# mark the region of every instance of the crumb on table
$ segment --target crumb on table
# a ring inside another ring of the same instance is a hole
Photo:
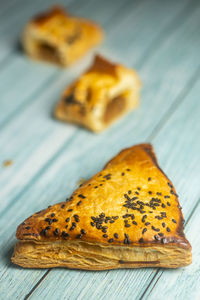
[[[8,167],[12,165],[13,163],[13,161],[11,160],[5,160],[3,163],[3,167]]]

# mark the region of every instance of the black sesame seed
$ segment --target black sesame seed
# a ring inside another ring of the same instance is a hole
[[[57,227],[54,231],[54,235],[56,236],[59,235],[59,229]]]
[[[145,225],[147,226],[151,224],[150,222],[146,222]]]
[[[25,229],[27,229],[27,230],[31,228],[30,226],[26,226]]]
[[[109,224],[110,223],[114,223],[115,221],[114,220],[110,220]]]
[[[75,237],[79,239],[80,238],[82,238],[82,234],[79,234]]]
[[[73,209],[69,209],[66,211],[70,212],[74,210]]]
[[[70,231],[74,230],[76,227],[76,223],[74,222],[72,222],[72,226],[70,227]]]
[[[70,235],[66,232],[64,231],[63,230],[62,235],[65,239],[66,238]]]
[[[52,222],[57,222],[58,220],[59,219],[54,219],[56,218],[52,219]]]
[[[161,231],[160,230],[159,228],[155,228],[154,226],[150,227],[153,228],[151,229],[157,232]]]
[[[152,192],[152,191],[148,191],[148,192],[151,196]]]
[[[154,235],[155,240],[159,241],[160,239],[158,235]]]
[[[165,227],[165,223],[163,221],[162,225],[164,229]]]
[[[124,244],[130,244],[131,242],[129,238],[128,234],[127,235],[125,232],[124,237],[125,235]]]
[[[164,198],[170,198],[170,196],[169,195],[165,195]]]
[[[51,226],[48,226],[44,229],[49,230],[51,229]]]
[[[142,217],[142,221],[144,224],[146,217],[147,219],[147,215],[145,215]]]
[[[84,195],[80,194],[79,193],[78,197],[84,199],[86,198]]]
[[[132,193],[130,189],[128,192],[128,194],[131,194]]]
[[[163,233],[159,233],[157,234],[161,237],[163,237],[164,234]]]
[[[167,232],[170,232],[171,231],[169,227],[166,228]]]
[[[123,172],[122,171],[121,176],[124,176],[126,174]]]
[[[148,177],[148,181],[151,181],[151,177]]]
[[[165,208],[166,207],[164,203],[162,203],[162,208]]]
[[[63,204],[62,203],[61,208],[64,208],[65,206],[65,204]]]
[[[175,219],[172,219],[172,222],[177,223]]]
[[[81,199],[77,204],[78,207],[82,202]]]
[[[102,230],[103,233],[106,233],[107,231],[106,227],[105,229],[104,227]]]
[[[168,201],[167,204],[168,206],[172,206],[171,205]]]
[[[132,221],[132,224],[137,225],[137,222],[136,221]]]
[[[144,241],[143,237],[142,239],[141,237],[139,240],[139,243],[143,243]]]
[[[43,221],[48,222],[52,220],[49,218],[45,218],[45,220]]]
[[[105,213],[101,213],[99,216],[103,218],[104,216],[105,218]]]
[[[52,213],[51,215],[52,219],[55,215],[55,213]]]
[[[135,194],[139,195],[139,192],[137,191],[135,191]]]
[[[145,228],[142,230],[142,234],[144,234],[147,230],[147,228]]]
[[[115,240],[112,238],[111,238],[107,241],[110,243],[111,243]]]
[[[128,171],[131,171],[131,169],[129,168],[125,169]]]
[[[81,229],[81,234],[86,234],[86,231],[83,229]]]
[[[127,223],[126,222],[125,227],[127,227],[127,228],[131,226],[131,225]]]
[[[106,234],[104,234],[103,237],[106,238],[109,236]]]
[[[68,216],[68,219],[67,217],[65,221],[68,222],[69,222],[70,218]]]
[[[167,241],[167,239],[166,238],[162,238],[161,241],[164,245]]]
[[[173,188],[172,183],[171,185],[168,181],[168,186],[172,188]]]
[[[76,222],[78,223],[80,220],[79,221],[79,216],[77,215],[75,215],[73,216]]]
[[[117,239],[119,238],[118,234],[116,233],[115,232],[113,236]]]

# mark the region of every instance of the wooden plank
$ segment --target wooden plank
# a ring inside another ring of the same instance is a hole
[[[163,104],[160,100],[164,101],[169,100],[165,92],[169,93],[170,76],[173,71],[173,64],[175,57],[171,55],[174,51],[173,46],[176,40],[179,52],[181,48],[183,59],[185,51],[182,47],[185,40],[193,43],[196,37],[194,33],[197,23],[196,16],[196,12],[188,19],[186,19],[181,28],[178,28],[172,37],[168,41],[168,49],[165,49],[165,44],[161,46],[156,54],[157,60],[153,55],[153,59],[148,61],[148,67],[144,68],[142,74],[144,79],[146,72],[151,75],[155,65],[160,66],[160,62],[165,56],[167,51],[168,55],[172,57],[171,61],[167,61],[166,65],[162,63],[157,76],[150,80],[150,86],[146,81],[146,92],[144,91],[145,98],[140,111],[140,119],[134,120],[126,125],[127,120],[132,121],[129,115],[128,119],[121,122],[112,129],[100,136],[95,136],[85,131],[78,131],[78,140],[73,142],[53,164],[35,181],[33,185],[21,195],[20,202],[15,202],[5,214],[4,219],[0,221],[3,226],[5,220],[10,220],[5,229],[2,225],[3,242],[1,242],[1,248],[4,255],[10,254],[9,250],[12,246],[12,239],[16,223],[23,219],[23,217],[35,210],[39,209],[49,203],[49,199],[53,199],[52,203],[62,200],[68,190],[69,195],[74,188],[76,180],[85,175],[89,176],[97,170],[111,156],[120,148],[129,145],[146,138],[151,131],[150,124],[155,124],[159,120],[155,118]],[[105,281],[102,273],[97,273],[96,282],[91,281],[93,276],[87,277],[88,272],[81,272],[87,281],[82,282],[85,291],[81,290],[81,298],[86,295],[91,295],[89,288],[97,282],[95,293],[99,298],[100,294],[100,290],[106,285],[108,294],[112,295],[114,288],[118,293],[113,294],[129,297],[135,292],[134,297],[142,290],[152,277],[152,270],[129,271],[121,271],[107,272]],[[2,279],[9,286],[10,294],[5,294],[5,298],[14,294],[20,298],[36,280],[34,275],[43,274],[43,271],[29,271],[18,269],[11,269],[6,267],[11,265],[4,257],[2,269]],[[66,278],[71,277],[72,271],[54,270],[58,273],[53,277],[54,283],[59,287],[65,286]],[[149,115],[149,119],[153,119],[153,123],[144,119],[147,114],[145,106],[148,107],[148,95],[153,96],[159,85],[161,86],[162,92],[159,89],[159,98],[155,97],[152,101],[152,105],[155,111]],[[119,282],[118,277],[123,280],[124,284],[129,282],[126,291],[118,289]],[[168,70],[168,75],[165,76],[165,82],[167,82],[167,86],[162,86],[160,77],[164,70]],[[174,94],[169,96],[174,100],[180,93],[181,87],[176,88],[172,88]],[[145,125],[141,129],[137,128],[137,132],[132,130],[139,124],[139,120],[144,120]],[[62,288],[57,288],[57,300],[65,292]],[[80,286],[76,285],[77,278],[74,282],[73,288],[77,287],[73,294],[80,293]],[[182,85],[186,84],[189,79],[179,73],[177,75],[183,79]],[[51,289],[49,283],[46,293],[50,290],[50,294],[53,295],[53,286]],[[177,68],[184,63],[179,57]],[[164,105],[164,109],[162,117],[169,106]],[[20,211],[20,215],[13,217],[16,211]],[[197,70],[194,68],[188,76],[190,76]],[[89,142],[88,146],[84,143],[87,137]],[[98,151],[99,163],[95,160]],[[41,284],[42,287],[48,281],[44,280]],[[188,62],[183,66],[187,67],[192,62]],[[98,150],[100,145],[105,145],[101,147],[101,154]],[[72,286],[66,288],[70,293]],[[115,281],[111,278],[111,274],[114,274]],[[191,45],[187,50],[193,50]],[[80,154],[80,144],[83,148]],[[114,133],[118,129],[118,136]],[[142,282],[135,279],[142,278]],[[51,271],[46,279],[50,278]],[[17,281],[20,275],[20,282]],[[22,288],[22,281],[25,282]],[[112,290],[108,289],[112,286]],[[35,291],[38,293],[40,289]],[[80,161],[82,165],[80,168]]]
[[[189,299],[199,299],[200,289],[199,283],[200,281],[200,251],[199,247],[200,241],[200,237],[198,233],[197,235],[197,230],[199,227],[200,201],[198,204],[189,222],[186,231],[186,235],[190,236],[190,240],[193,247],[193,263],[189,267],[174,271],[167,270],[161,273],[159,278],[156,278],[159,280],[154,287],[152,291],[150,287],[150,293],[147,294],[144,299],[158,299],[158,291],[160,292],[162,289],[162,299],[169,299],[169,294],[172,299],[178,299],[182,300]],[[152,284],[152,285],[156,282],[153,282]]]
[[[27,111],[23,115],[16,118],[13,121],[3,132],[1,136],[2,143],[7,146],[5,150],[6,155],[11,157],[16,161],[25,161],[26,157],[29,157],[29,164],[23,165],[22,170],[19,170],[17,165],[13,165],[11,172],[3,172],[0,181],[3,187],[1,192],[5,200],[2,206],[5,207],[10,199],[17,196],[20,190],[22,190],[27,183],[35,174],[34,172],[35,168],[31,168],[31,152],[36,151],[40,146],[43,151],[44,135],[38,137],[35,141],[33,138],[30,142],[30,136],[35,136],[39,128],[39,132],[44,130],[46,138],[46,149],[53,150],[53,146],[57,151],[57,145],[50,143],[51,139],[51,135],[57,131],[58,135],[62,140],[62,133],[63,135],[63,146],[67,141],[68,135],[67,130],[72,126],[57,123],[47,118],[46,119],[42,118],[41,111],[41,107],[45,107],[49,103],[50,107],[53,107],[55,96],[50,97],[51,90],[47,97],[43,95],[31,104]],[[146,71],[142,75],[146,82],[144,83],[146,87],[143,91],[143,100],[141,108],[134,114],[135,119],[132,118],[132,114],[130,115],[104,134],[97,138],[96,136],[85,131],[79,130],[78,135],[80,139],[76,139],[74,147],[79,150],[78,144],[85,144],[86,149],[95,142],[101,143],[108,135],[112,134],[114,139],[110,139],[111,142],[118,140],[118,131],[125,139],[126,137],[122,132],[128,132],[134,128],[140,119],[146,119],[138,130],[138,137],[141,137],[143,132],[147,133],[147,128],[150,129],[150,124],[155,123],[160,120],[155,117],[157,112],[156,109],[160,110],[159,105],[163,105],[158,98],[154,98],[155,104],[155,108],[152,104],[152,111],[147,113],[146,108],[148,104],[149,91],[152,83],[148,82],[144,77]],[[163,108],[163,114],[173,101],[182,86],[172,91],[174,94],[170,101],[166,102]],[[24,145],[30,144],[30,149],[18,143],[17,132],[23,133],[23,141]],[[49,155],[45,156],[41,153],[37,155],[46,158],[45,160],[39,160],[38,169],[48,161]],[[34,122],[29,124],[28,128],[24,128],[24,124],[31,120],[33,115],[37,117],[37,124]],[[166,67],[165,64],[160,70],[157,78],[155,78],[155,82],[159,80]],[[152,72],[152,68],[157,61],[154,62],[149,65],[149,71]],[[8,178],[13,179],[10,188],[6,183],[8,182]],[[183,85],[187,80],[191,74],[189,70],[187,74],[188,78],[183,79]],[[147,27],[142,20],[139,19],[141,27]],[[161,56],[166,54],[166,50],[162,48],[161,52]],[[138,40],[145,38],[142,35],[137,37]],[[188,63],[180,61],[180,65]],[[87,137],[87,145],[83,142]],[[99,161],[99,165],[100,167],[103,161]],[[149,6],[147,6],[147,13],[149,10]],[[114,131],[118,126],[119,130]],[[157,2],[153,2],[157,7]],[[152,90],[152,95],[153,95],[155,90]],[[151,115],[151,119],[146,117]],[[47,112],[49,116],[50,109]],[[16,131],[16,139],[12,137],[15,136]],[[77,152],[73,150],[74,155]],[[161,20],[163,17],[160,13]],[[55,93],[57,90],[54,86]],[[147,91],[148,95],[144,96]],[[158,117],[162,118],[162,114]],[[118,150],[120,146],[114,150]],[[152,7],[153,11],[156,8]],[[25,180],[20,180],[25,177]],[[165,9],[163,13],[165,16]],[[65,135],[63,132],[66,130]],[[174,64],[172,59],[172,64]],[[26,151],[24,156],[24,151]]]
[[[172,293],[174,283],[176,278],[173,274],[188,274],[188,279],[194,288],[192,299],[197,299],[199,287],[198,282],[195,278],[195,273],[191,272],[190,268],[197,270],[195,265],[199,260],[199,255],[194,250],[193,255],[194,264],[191,267],[178,270],[170,270],[163,273],[164,279],[167,275],[167,280],[159,279],[160,271],[158,274],[151,269],[137,270],[114,271],[101,273],[97,272],[92,273],[80,272],[85,273],[85,277],[79,276],[80,281],[72,277],[70,284],[66,279],[71,276],[71,271],[61,270],[52,270],[34,293],[31,299],[44,298],[50,295],[55,299],[65,299],[69,294],[72,299],[88,299],[92,298],[99,299],[139,299],[153,278],[156,280],[152,282],[152,286],[158,278],[160,284],[152,295],[151,299],[155,299],[162,292],[167,299],[175,299],[179,299],[180,293],[184,286],[184,282],[177,292]],[[198,100],[200,89],[200,75],[199,80],[195,86],[191,91],[179,109],[174,112],[164,127],[152,142],[153,142],[159,161],[167,174],[173,181],[180,197],[180,202],[183,206],[183,212],[186,219],[187,220],[199,198],[200,192],[200,186],[198,182],[200,175],[200,164],[199,160],[200,146],[199,140],[196,137],[200,131],[199,115],[200,113],[200,104]],[[192,243],[191,230],[187,230],[187,236]],[[191,299],[186,297],[188,290],[185,288],[182,299]],[[163,291],[163,282],[165,282],[166,294]],[[149,299],[149,295],[147,294],[145,299]],[[171,290],[167,289],[168,283]],[[184,275],[183,281],[187,280]],[[193,237],[196,236],[194,230]],[[53,285],[57,287],[55,291]],[[196,220],[194,225],[197,226]],[[185,135],[181,135],[183,131]],[[150,285],[149,291],[152,289]]]
[[[109,55],[117,60],[121,60],[130,64],[137,62],[138,55],[141,61],[148,45],[158,37],[160,32],[164,29],[166,25],[171,24],[171,20],[187,6],[189,0],[185,0],[176,4],[172,10],[172,5],[163,6],[163,12],[165,11],[169,17],[162,20],[161,26],[157,29],[157,23],[161,21],[156,18],[154,23],[150,26],[146,27],[143,25],[142,20],[147,18],[149,11],[152,12],[151,6],[157,4],[157,0],[151,1],[146,3],[134,1],[128,6],[128,13],[125,4],[128,2],[124,2],[121,9],[121,1],[115,2],[115,6],[111,5],[101,5],[100,1],[95,11],[95,1],[92,1],[92,6],[90,10],[86,9],[85,14],[81,7],[74,8],[74,3],[68,6],[70,11],[80,14],[86,17],[90,17],[92,12],[92,16],[103,25],[106,31],[106,44],[100,48],[102,53]],[[13,80],[16,87],[20,82],[24,83],[25,95],[17,94],[15,96],[18,100],[13,102],[13,106],[7,104],[14,98],[8,92],[7,85],[4,84],[4,90],[2,87],[2,96],[4,107],[3,108],[4,113],[0,115],[0,126],[3,126],[7,121],[12,119],[19,110],[31,102],[31,94],[45,85],[51,77],[54,81],[54,76],[58,76],[53,67],[48,67],[40,64],[36,64],[28,60],[24,60],[24,56],[19,53],[14,53],[13,57],[9,58],[7,67],[10,68],[10,72],[15,68],[16,71],[21,70],[23,76],[8,76],[8,85],[13,86]],[[122,39],[122,43],[127,48],[133,45],[134,47],[134,57],[131,52],[126,56],[116,57],[115,52],[115,40],[120,35]],[[140,28],[140,36],[138,36],[138,30],[129,33],[129,37],[131,37],[132,42],[124,40],[125,35],[120,33],[129,26],[130,20],[134,20],[133,28]],[[7,31],[5,36],[9,36],[13,44],[17,35],[10,36]],[[26,89],[29,78],[32,78],[31,86],[31,90]],[[121,27],[120,20],[123,20],[126,11],[126,16]],[[10,45],[6,47],[6,53],[9,51]],[[148,6],[148,9],[143,9],[143,5]],[[38,70],[40,65],[42,74]],[[118,10],[119,17],[115,14]],[[144,40],[147,40],[145,44],[144,46]],[[148,39],[150,35],[152,39]],[[28,78],[25,74],[29,74]],[[42,82],[39,86],[38,82]],[[4,48],[5,44],[3,40]]]
[[[200,163],[199,159],[200,147],[200,141],[197,137],[200,130],[200,124],[198,121],[200,113],[200,107],[198,97],[200,90],[200,78],[184,102],[178,115],[174,114],[170,120],[163,129],[161,133],[154,139],[154,144],[163,157],[162,159],[164,168],[176,184],[177,190],[180,197],[180,201],[183,207],[183,212],[187,221],[190,216],[191,211],[195,204],[199,202],[200,190],[199,180],[200,174]],[[145,293],[145,299],[157,299],[156,296],[161,289],[163,289],[162,296],[166,299],[170,292],[172,299],[198,299],[199,285],[195,274],[200,274],[199,255],[196,247],[193,251],[193,262],[191,266],[175,271],[163,271],[163,269],[156,273],[151,285]],[[197,228],[197,220],[192,216],[186,227],[186,233],[193,246],[194,237],[195,235],[197,238],[196,230],[191,230]],[[194,247],[198,245],[198,240],[194,242]],[[172,151],[169,146],[169,141],[171,141],[172,148]],[[189,293],[191,293],[191,297],[188,297]],[[184,285],[188,285],[187,286],[183,289]]]
[[[27,171],[32,173],[34,176],[34,169],[38,171],[41,166],[50,159],[51,156],[59,150],[59,146],[62,146],[61,142],[66,142],[71,133],[72,126],[68,126],[66,131],[66,126],[49,118],[56,99],[56,102],[64,86],[70,82],[72,78],[76,78],[87,61],[86,62],[80,63],[78,68],[75,67],[71,69],[69,74],[69,70],[60,72],[61,74],[53,84],[47,86],[47,88],[43,93],[40,91],[39,95],[35,94],[27,112],[22,111],[23,115],[14,120],[9,124],[7,126],[2,133],[1,137],[1,141],[5,146],[1,154],[3,159],[7,159],[10,154],[15,162],[12,169],[2,170],[1,185],[5,187],[6,183],[8,183],[8,177],[12,181],[7,190],[9,197],[13,197],[22,189],[21,182],[24,181],[24,187],[30,178],[28,176]],[[29,157],[29,164],[23,164],[25,156]],[[30,160],[31,154],[34,160],[39,157],[39,161],[36,163]],[[22,174],[21,180],[19,175],[19,166],[22,166]],[[40,82],[40,78],[35,69],[34,76],[38,75]],[[3,189],[1,191],[3,198],[5,195]],[[5,202],[1,204],[1,208],[7,203]],[[14,175],[17,181],[13,180],[12,175]],[[58,141],[52,145],[52,140]],[[110,14],[103,16],[109,18]],[[34,121],[37,115],[37,122]],[[28,124],[30,126],[24,126],[24,124]],[[30,136],[34,137],[30,141]],[[22,178],[26,178],[26,183]],[[45,147],[48,151],[44,152]],[[76,130],[74,126],[72,130]],[[22,140],[19,144],[19,139]],[[28,142],[29,147],[26,146]],[[45,69],[44,72],[48,72]],[[46,144],[44,146],[44,140]]]

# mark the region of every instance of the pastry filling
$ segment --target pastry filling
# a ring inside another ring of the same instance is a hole
[[[108,103],[108,104],[105,110],[104,116],[103,118],[105,123],[108,123],[115,119],[120,115],[122,114],[125,109],[126,105],[126,100],[124,96],[123,95],[119,95],[115,97]]]
[[[60,64],[61,63],[59,54],[55,47],[50,45],[46,43],[40,43],[38,46],[38,52],[40,57],[45,60],[51,62]]]

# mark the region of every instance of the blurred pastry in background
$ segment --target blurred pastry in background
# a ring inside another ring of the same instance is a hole
[[[113,122],[126,113],[137,107],[139,103],[139,95],[141,83],[136,71],[128,68],[120,64],[111,63],[110,61],[98,55],[94,59],[92,66],[64,91],[58,104],[55,110],[55,114],[56,118],[65,121],[76,123],[85,127],[95,132],[99,132],[110,126]]]
[[[56,6],[45,13],[35,17],[27,24],[24,30],[22,40],[23,46],[25,51],[31,58],[56,64],[63,66],[67,66],[75,62],[89,51],[93,47],[99,44],[103,38],[103,30],[99,25],[89,20],[69,15],[63,8]]]

